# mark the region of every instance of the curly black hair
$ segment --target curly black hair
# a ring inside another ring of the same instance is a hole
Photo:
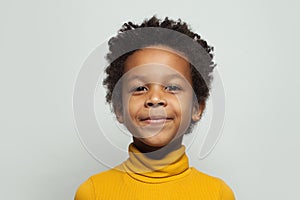
[[[205,103],[209,95],[209,92],[212,79],[212,71],[216,65],[213,60],[213,47],[208,45],[208,43],[197,34],[191,31],[190,27],[179,19],[177,21],[170,19],[167,16],[164,20],[158,19],[155,15],[149,19],[144,20],[140,25],[130,22],[124,23],[116,36],[111,38],[108,43],[109,47],[109,52],[106,57],[109,64],[105,71],[107,75],[102,84],[107,87],[106,101],[111,104],[114,110],[117,108],[122,108],[121,90],[117,88],[119,84],[118,82],[123,75],[125,60],[136,51],[151,46],[166,46],[177,51],[182,53],[186,57],[190,63],[192,81],[192,85],[199,105],[205,107]]]

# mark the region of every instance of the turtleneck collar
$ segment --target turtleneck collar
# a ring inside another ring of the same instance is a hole
[[[165,182],[177,179],[185,176],[190,173],[188,158],[185,153],[185,146],[182,145],[180,148],[173,151],[164,156],[162,159],[152,159],[148,157],[142,153],[131,143],[128,148],[129,152],[129,158],[121,164],[123,169],[133,178],[143,182],[154,183],[158,183]]]

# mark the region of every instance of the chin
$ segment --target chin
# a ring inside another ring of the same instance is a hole
[[[152,147],[163,147],[169,144],[170,142],[171,144],[171,139],[166,139],[162,140],[161,138],[145,138],[141,141],[145,144]]]

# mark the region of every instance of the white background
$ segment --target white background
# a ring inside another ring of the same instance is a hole
[[[130,20],[138,22],[155,14],[160,17],[180,18],[190,24],[193,29],[215,46],[218,69],[222,77],[226,95],[226,118],[222,136],[213,152],[204,161],[193,161],[199,170],[223,178],[233,189],[238,199],[246,200],[261,199],[295,199],[299,196],[298,192],[300,175],[299,169],[300,137],[299,125],[300,97],[299,90],[300,84],[299,41],[300,30],[299,23],[299,3],[295,0],[268,1],[264,0],[240,1],[163,1],[159,0],[145,1],[85,1],[73,0],[57,1],[19,0],[5,1],[0,2],[0,22],[1,26],[0,37],[0,89],[1,93],[0,116],[0,154],[1,158],[0,171],[0,189],[1,199],[12,200],[22,199],[33,200],[73,199],[77,186],[91,175],[107,169],[90,156],[82,146],[76,132],[73,118],[72,103],[73,87],[82,64],[92,50],[116,32],[124,22]]]

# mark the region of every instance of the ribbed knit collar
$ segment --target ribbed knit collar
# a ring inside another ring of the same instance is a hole
[[[185,153],[185,146],[182,145],[179,149],[171,152],[161,159],[157,160],[149,158],[138,150],[133,144],[130,144],[128,150],[129,148],[129,157],[126,161],[122,163],[122,166],[127,173],[132,177],[143,182],[152,183],[158,183],[165,182],[177,179],[182,177],[190,173],[189,167],[188,158]]]

